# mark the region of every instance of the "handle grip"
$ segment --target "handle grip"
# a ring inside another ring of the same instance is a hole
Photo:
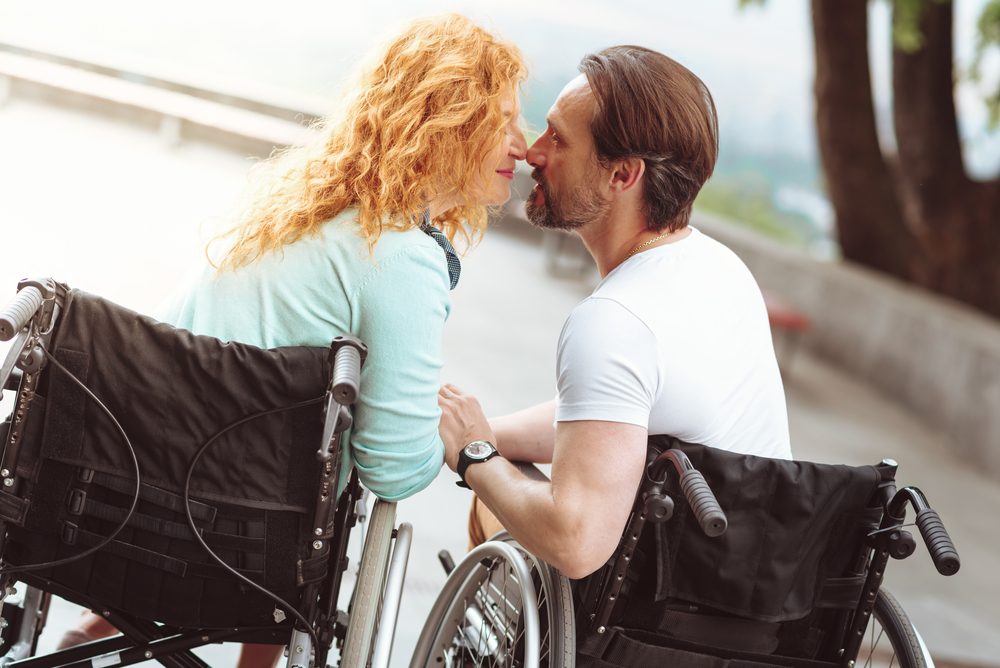
[[[351,405],[356,401],[359,391],[361,371],[361,358],[360,351],[352,345],[344,345],[337,350],[334,363],[332,387],[333,395],[336,401],[343,406]]]
[[[726,517],[709,486],[700,472],[694,469],[686,471],[680,478],[680,486],[699,524],[706,535],[710,537],[716,537],[721,535],[726,531],[727,525]]]
[[[960,569],[960,559],[955,547],[937,512],[929,507],[917,512],[916,523],[931,556],[936,568],[942,575],[949,576],[954,574]]]
[[[0,313],[0,341],[8,341],[24,328],[35,314],[43,302],[43,296],[40,290],[33,286],[27,286],[18,292],[14,298]]]

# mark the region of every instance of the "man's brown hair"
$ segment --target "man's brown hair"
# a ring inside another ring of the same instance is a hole
[[[645,212],[650,230],[680,230],[688,224],[694,199],[712,173],[718,155],[718,123],[714,102],[705,84],[685,67],[663,54],[638,46],[625,45],[611,47],[583,58],[578,69],[586,76],[596,100],[596,110],[591,125],[598,160],[604,165],[622,158],[642,158],[645,163]]]

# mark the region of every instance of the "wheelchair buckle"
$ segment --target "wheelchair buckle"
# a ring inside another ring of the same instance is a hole
[[[69,497],[67,502],[69,514],[76,516],[82,515],[86,502],[86,492],[76,488],[71,488],[69,491]]]
[[[95,473],[94,469],[86,468],[78,468],[78,481],[88,484],[92,482],[94,478]]]
[[[75,545],[77,536],[78,527],[76,524],[69,522],[63,522],[61,535],[61,539],[64,544],[71,545]]]

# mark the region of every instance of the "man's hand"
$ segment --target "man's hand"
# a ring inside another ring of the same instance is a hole
[[[488,421],[478,401],[474,396],[464,393],[455,386],[447,384],[440,387],[438,399],[442,411],[439,432],[445,447],[445,462],[452,471],[456,471],[460,451],[467,444],[475,440],[484,440],[496,444],[496,439]]]

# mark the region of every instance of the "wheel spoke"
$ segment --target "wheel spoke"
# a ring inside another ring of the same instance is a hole
[[[542,667],[562,667],[561,662],[572,642],[562,638],[558,650],[554,650],[551,626],[553,614],[559,616],[555,623],[561,632],[566,628],[559,605],[567,594],[548,591],[551,586],[547,567],[515,545],[528,566],[528,582],[522,580],[515,565],[502,556],[490,557],[475,564],[474,576],[457,592],[452,604],[443,612],[449,621],[440,626],[435,641],[438,648],[433,665],[442,668],[467,668],[476,667],[521,668],[527,652],[524,602],[521,585],[534,587],[539,620],[538,655]],[[554,614],[552,609],[552,599],[557,604]],[[563,579],[559,586],[567,587]]]

